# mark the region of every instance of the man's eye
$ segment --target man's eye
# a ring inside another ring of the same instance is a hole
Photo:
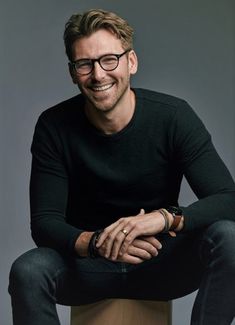
[[[89,61],[86,61],[82,62],[77,62],[76,67],[80,69],[86,68],[91,66],[91,62]]]
[[[116,63],[117,59],[115,56],[110,56],[102,58],[102,64],[104,64],[109,65],[110,63],[110,65]]]

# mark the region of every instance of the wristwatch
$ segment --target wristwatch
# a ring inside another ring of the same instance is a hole
[[[170,206],[166,208],[167,211],[172,214],[172,215],[174,219],[172,224],[169,230],[172,231],[170,230],[175,230],[178,226],[183,216],[183,214],[182,210],[178,207],[172,206]]]

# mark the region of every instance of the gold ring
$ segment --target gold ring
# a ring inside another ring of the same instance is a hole
[[[125,229],[122,229],[121,231],[126,237],[128,233],[129,232]]]

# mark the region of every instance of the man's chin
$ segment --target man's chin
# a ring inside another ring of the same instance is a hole
[[[111,105],[98,103],[93,103],[92,105],[95,109],[97,112],[108,113],[112,111],[114,109],[115,105]]]
[[[88,101],[88,105],[92,108],[92,107],[96,110],[102,112],[107,112],[112,111],[115,106],[115,104],[110,102],[110,96],[108,99],[107,97],[103,98],[87,97]]]

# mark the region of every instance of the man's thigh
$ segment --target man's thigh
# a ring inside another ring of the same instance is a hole
[[[99,258],[82,258],[76,257],[67,260],[66,262],[68,266],[67,270],[63,271],[57,278],[57,302],[66,305],[78,305],[90,303],[109,298],[118,298],[122,296],[123,278],[123,272],[125,272],[124,263],[110,261],[101,257]]]
[[[198,249],[200,240],[202,233],[198,232],[189,234],[179,234],[175,237],[172,237],[167,234],[161,235],[159,238],[162,243],[162,248],[157,256],[137,266],[131,267],[126,275],[125,286],[126,298],[148,299],[157,300],[169,300],[178,298],[186,295],[198,289],[203,275],[204,269],[199,256]]]
[[[23,254],[13,263],[10,274],[9,294],[23,296],[29,295],[33,292],[39,296],[43,296],[47,292],[46,296],[50,296],[57,303],[68,305],[76,305],[94,302],[98,300],[117,295],[118,288],[120,287],[120,273],[122,269],[121,263],[116,263],[100,258],[95,259],[87,258],[74,257],[61,254],[53,249],[44,247],[40,247],[31,250]]]
[[[23,279],[17,282],[26,281],[27,287],[36,290],[36,286],[43,286],[43,290],[47,289],[54,298],[55,302],[66,305],[77,305],[90,303],[107,298],[117,298],[156,299],[167,300],[182,296],[197,289],[199,285],[202,274],[202,267],[199,261],[197,250],[197,236],[179,234],[176,238],[165,235],[159,236],[163,246],[158,256],[138,265],[134,265],[123,263],[110,261],[103,258],[97,258],[93,259],[89,258],[72,257],[61,254],[54,250],[49,248],[36,248],[20,256],[13,265],[11,273],[12,278],[10,291],[14,289],[14,281],[23,275]],[[28,279],[33,279],[32,284]]]

